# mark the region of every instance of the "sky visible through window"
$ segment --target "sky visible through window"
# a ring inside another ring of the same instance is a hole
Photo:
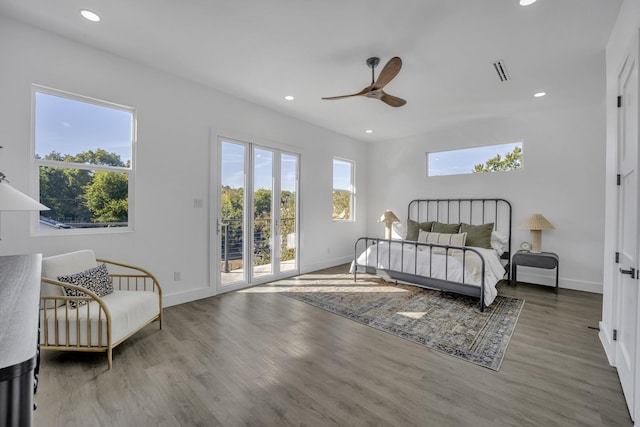
[[[352,163],[347,161],[343,161],[338,159],[333,159],[333,188],[341,190],[352,191],[352,184],[351,180],[352,174],[351,167],[352,169]]]
[[[117,153],[124,164],[131,160],[132,122],[132,112],[110,108],[40,92],[36,92],[35,113],[37,119],[35,123],[35,144],[36,154],[43,158],[54,150],[62,154],[74,155],[91,150],[103,149],[110,153]]]
[[[478,164],[483,164],[488,160],[500,154],[502,158],[508,153],[512,152],[516,146],[522,148],[522,142],[503,144],[447,151],[427,153],[428,161],[428,176],[435,176],[465,174],[473,173],[474,166]]]
[[[233,143],[224,141],[222,144],[222,157],[223,161],[222,172],[222,184],[231,188],[244,188],[245,164],[245,150],[248,148],[242,144]],[[255,181],[254,186],[255,189],[272,189],[272,152],[267,150],[256,149],[256,158],[254,164],[254,177]],[[296,192],[297,165],[297,157],[292,155],[282,154],[281,159],[281,190],[285,191]]]

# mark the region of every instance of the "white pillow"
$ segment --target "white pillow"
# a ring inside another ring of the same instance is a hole
[[[491,238],[491,239],[504,244],[508,243],[508,236],[505,235],[497,231],[492,231]]]
[[[501,233],[496,231],[492,231],[491,238],[491,246],[497,253],[499,257],[507,250],[508,242],[509,240],[507,236]]]
[[[399,239],[404,240],[406,236],[406,226],[400,222],[394,222],[392,225],[392,239]]]
[[[444,245],[459,246],[463,246],[465,245],[467,233],[461,233],[455,234],[431,232],[426,232],[419,229],[418,242]],[[433,248],[434,253],[444,253],[447,251],[443,248]],[[450,255],[461,251],[448,251],[447,254]],[[429,250],[429,247],[420,247],[419,250]]]

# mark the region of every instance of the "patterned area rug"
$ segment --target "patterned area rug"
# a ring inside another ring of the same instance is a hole
[[[329,281],[325,278],[314,283],[312,279],[305,285],[285,289],[282,294],[372,327],[493,370],[498,370],[501,364],[524,303],[522,299],[500,296],[484,312],[480,312],[478,299],[459,295],[454,295],[407,285],[394,285],[379,279],[360,279],[354,283],[352,277]]]

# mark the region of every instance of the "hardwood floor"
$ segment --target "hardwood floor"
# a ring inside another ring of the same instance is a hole
[[[357,323],[276,293],[277,286],[267,285],[167,308],[164,313],[163,330],[152,324],[114,350],[113,370],[108,371],[105,354],[43,352],[34,426],[329,426],[333,425],[420,426],[632,426],[615,370],[608,364],[595,329],[601,316],[601,296],[562,289],[557,296],[548,287],[520,284],[515,288],[502,284],[499,293],[527,300],[499,372],[492,371]],[[299,277],[300,282],[311,276],[330,281],[334,274],[346,274],[346,265]]]

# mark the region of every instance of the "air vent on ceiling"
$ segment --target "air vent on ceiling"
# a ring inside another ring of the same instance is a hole
[[[501,82],[503,82],[511,80],[503,60],[498,60],[493,62],[494,69],[495,69]]]

